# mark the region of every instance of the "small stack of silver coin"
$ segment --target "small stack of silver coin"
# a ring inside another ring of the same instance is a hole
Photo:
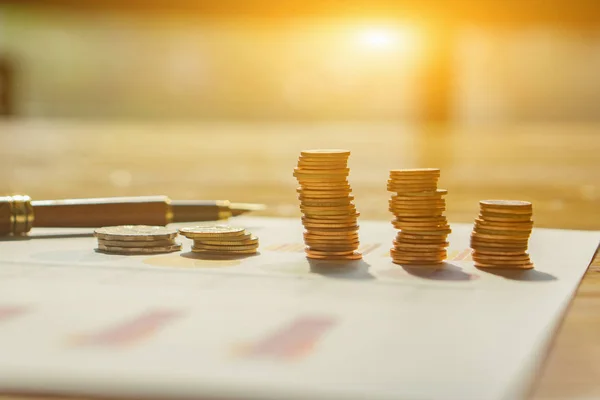
[[[178,230],[159,226],[133,225],[124,225],[99,228],[94,231],[94,235],[98,240],[98,244],[97,251],[105,253],[125,255],[148,254],[168,253],[181,250],[181,244],[175,242]]]

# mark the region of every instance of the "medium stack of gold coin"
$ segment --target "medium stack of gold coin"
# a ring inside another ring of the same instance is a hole
[[[294,174],[300,185],[297,191],[299,195],[300,208],[303,214],[302,221],[305,228],[304,239],[306,246],[306,254],[308,258],[324,260],[357,260],[362,258],[362,254],[357,251],[359,243],[357,219],[359,215],[353,202],[352,190],[347,178],[350,172],[347,163],[351,151],[336,149],[318,149],[302,151]]]
[[[527,269],[534,268],[527,251],[529,238],[533,227],[532,214],[532,203],[524,201],[504,200],[482,200],[480,204],[480,215],[475,221],[474,227],[471,237],[472,258],[476,267],[487,268],[498,268]]]
[[[98,251],[106,253],[126,255],[167,253],[181,250],[181,244],[174,242],[177,235],[177,230],[159,226],[131,225],[98,228],[93,232],[98,240]]]
[[[195,241],[191,250],[195,253],[200,253],[208,255],[221,255],[236,256],[256,254],[259,246],[258,238],[243,228],[233,227],[225,225],[213,225],[209,226],[186,227],[179,230],[180,234]]]
[[[393,242],[394,246],[391,250],[392,261],[397,264],[406,265],[440,265],[446,258],[447,237],[451,230],[444,215],[446,190],[437,189],[437,185],[441,170],[429,168],[427,169],[407,169],[391,170],[387,188],[391,192],[395,192],[389,203],[389,210],[394,214],[395,218],[392,223],[395,228],[400,230]]]

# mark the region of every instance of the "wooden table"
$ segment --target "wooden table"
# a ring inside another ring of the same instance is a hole
[[[320,147],[338,147],[352,149],[350,179],[362,218],[388,220],[386,181],[389,169],[407,167],[438,167],[443,170],[439,185],[449,190],[447,216],[451,222],[472,222],[478,211],[478,200],[488,198],[519,199],[533,201],[536,227],[600,230],[600,125],[534,125],[479,127],[413,126],[390,123],[306,123],[302,124],[214,123],[121,123],[0,120],[0,193],[25,193],[35,199],[165,194],[178,199],[204,198],[266,203],[269,209],[262,214],[277,216],[299,216],[293,171],[300,149]],[[583,281],[558,334],[532,394],[533,399],[600,399],[600,259],[596,259]]]

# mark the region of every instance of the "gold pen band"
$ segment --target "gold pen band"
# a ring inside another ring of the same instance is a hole
[[[34,212],[31,203],[31,198],[28,196],[14,195],[16,196],[9,196],[3,199],[2,200],[8,204],[10,216],[10,221],[11,233],[15,235],[21,235],[27,233],[32,228],[34,220]]]

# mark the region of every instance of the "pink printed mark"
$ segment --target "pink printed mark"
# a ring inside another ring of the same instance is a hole
[[[29,310],[27,306],[4,306],[0,305],[0,322],[7,321],[25,313]]]
[[[153,310],[143,314],[138,317],[94,334],[85,334],[75,338],[75,345],[92,346],[124,346],[133,344],[149,337],[156,333],[160,329],[166,325],[172,320],[181,316],[181,312],[170,310]]]
[[[302,317],[298,317],[282,329],[245,349],[244,354],[247,358],[262,357],[281,359],[295,359],[309,354],[325,332],[335,325],[335,320],[329,317],[307,316]]]

